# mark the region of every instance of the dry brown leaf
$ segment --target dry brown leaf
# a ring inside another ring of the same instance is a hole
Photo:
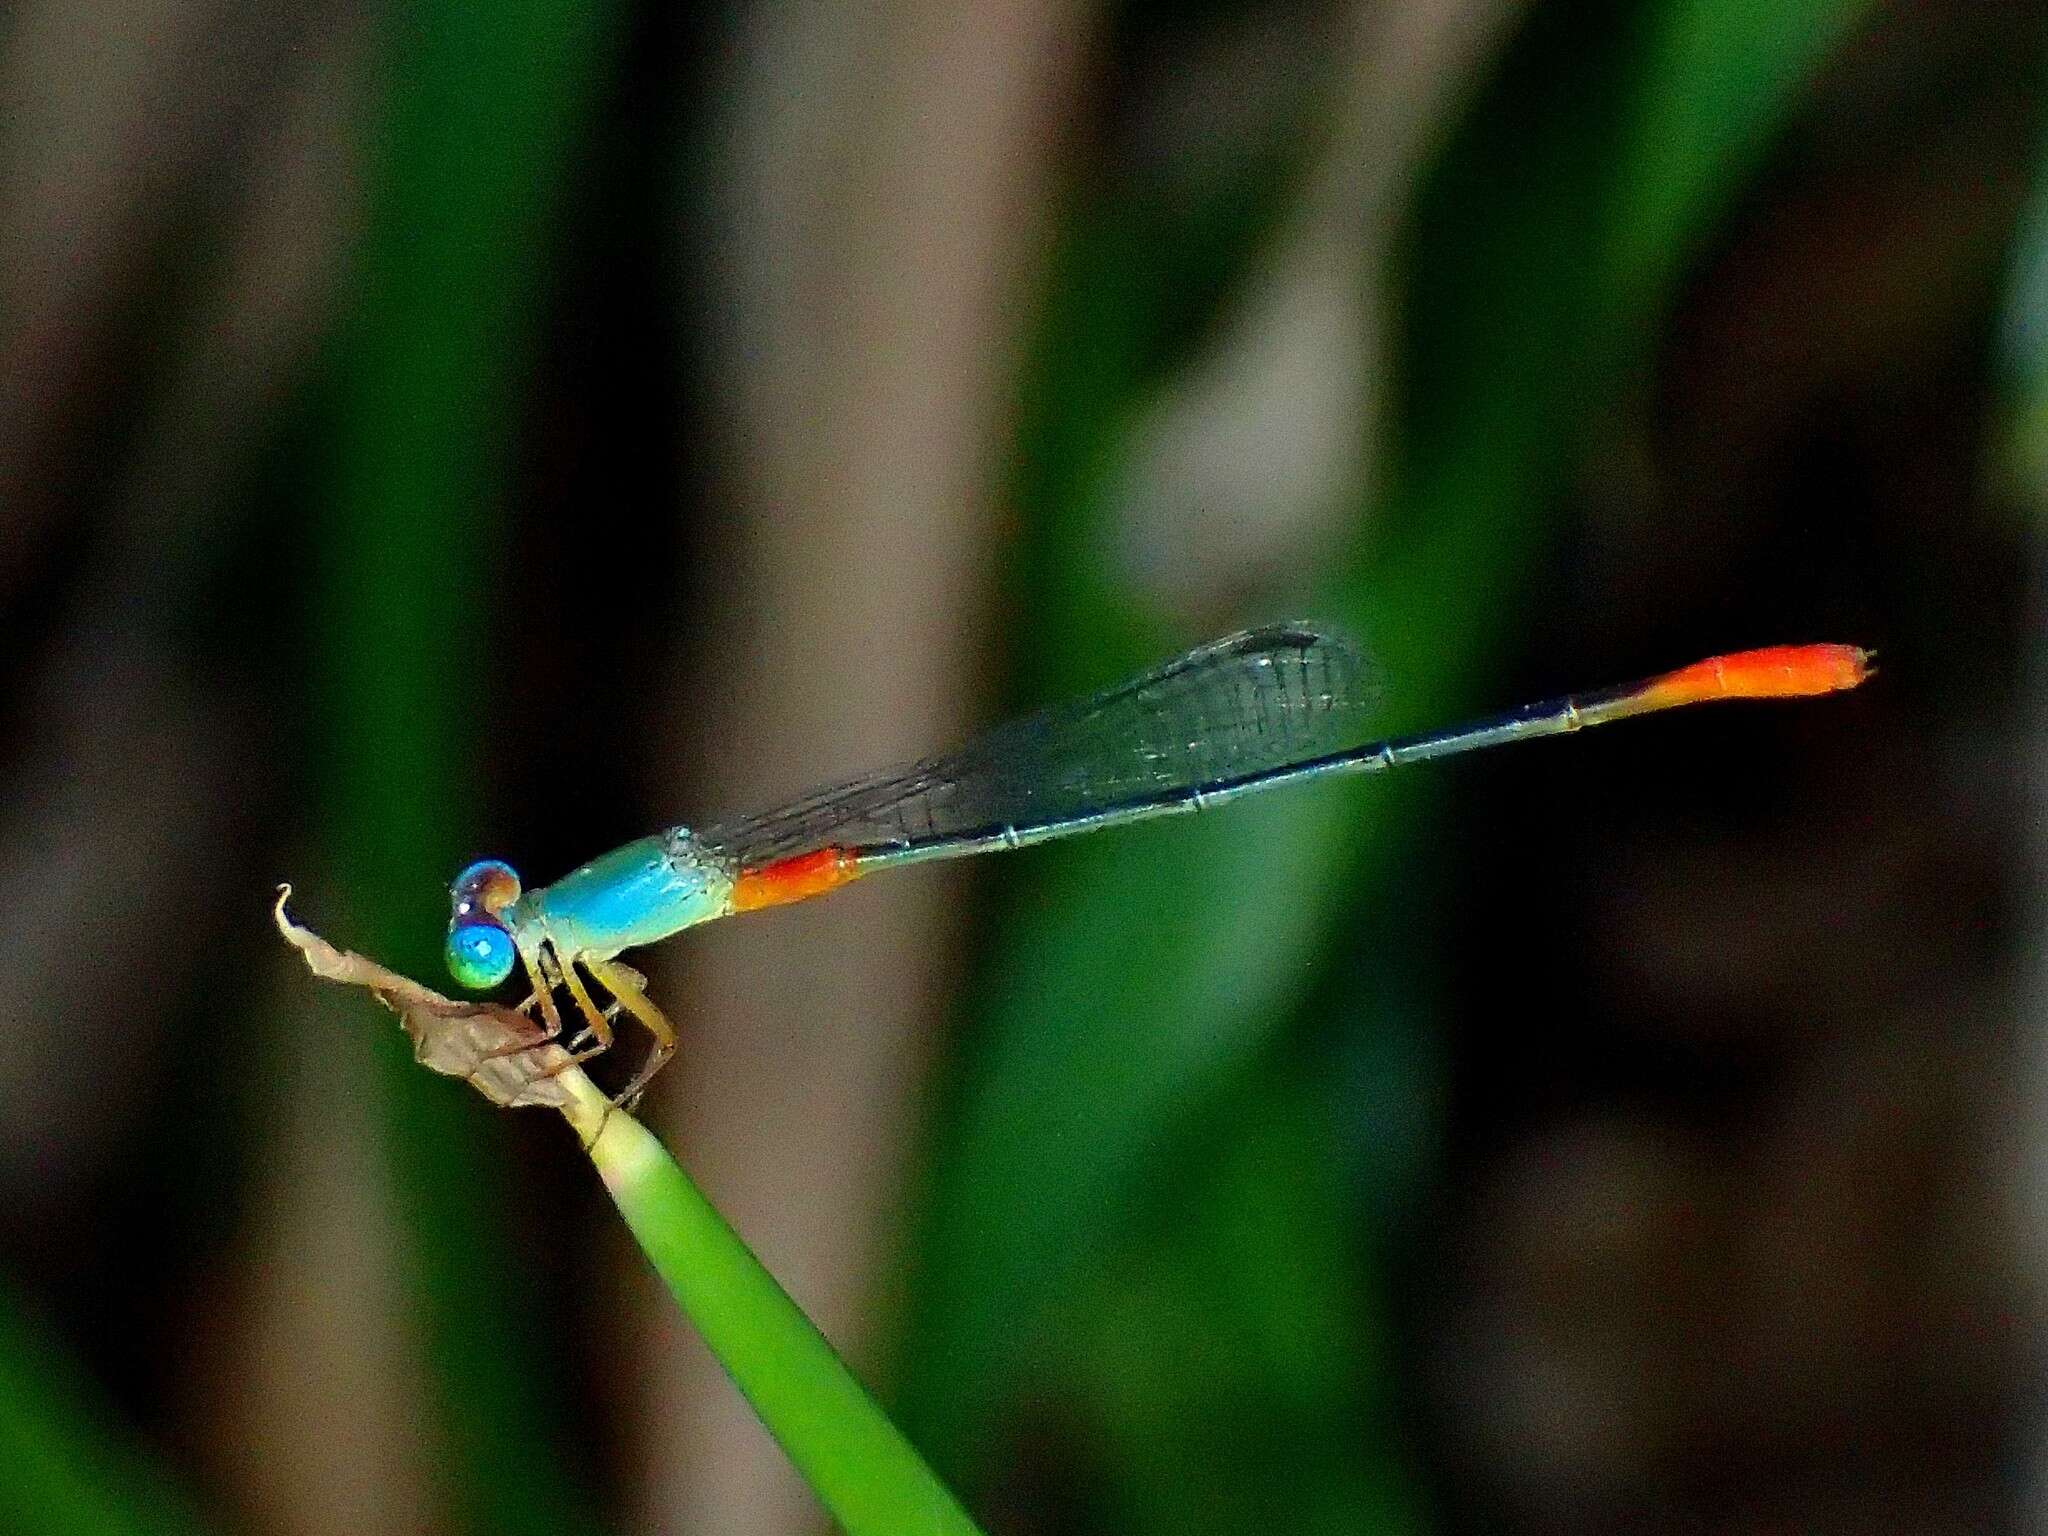
[[[414,1045],[415,1058],[430,1070],[467,1081],[493,1103],[506,1107],[544,1106],[567,1110],[573,1094],[563,1072],[573,1064],[571,1054],[524,1014],[495,1003],[452,1000],[360,954],[339,949],[314,932],[290,920],[285,907],[292,887],[281,885],[273,914],[282,936],[300,952],[314,976],[367,989],[396,1013]]]

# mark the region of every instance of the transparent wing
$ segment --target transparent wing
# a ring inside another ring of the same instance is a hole
[[[968,848],[1011,836],[1043,836],[1068,824],[1095,825],[1123,808],[1138,811],[1362,744],[1380,695],[1377,672],[1348,637],[1295,622],[1249,630],[1205,645],[1099,694],[997,727],[956,751],[814,792],[780,808],[695,831],[701,845],[747,868],[828,847],[875,851]]]

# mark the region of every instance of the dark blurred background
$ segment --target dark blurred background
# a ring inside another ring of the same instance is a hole
[[[2044,689],[2040,524],[2048,499],[2048,13],[1987,0],[1286,0],[1263,6],[914,5],[22,0],[0,26],[0,1391],[0,1527],[39,1532],[816,1532],[822,1517],[646,1273],[562,1127],[426,1077],[381,1009],[307,979],[267,925],[275,882],[331,937],[437,982],[447,876],[487,852],[542,881],[627,838],[947,744],[981,721],[1101,683],[1241,623],[1306,612],[1360,631],[1386,662],[1392,731],[1762,643],[1826,639],[1877,646],[1883,674],[1850,698],[1682,715],[969,866],[916,872],[683,937],[644,957],[685,1041],[646,1113],[994,1532],[1974,1532],[2047,1526],[2048,1127],[2041,900]]]

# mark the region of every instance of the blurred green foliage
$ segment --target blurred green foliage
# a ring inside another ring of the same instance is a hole
[[[1416,777],[1304,793],[1212,819],[1048,850],[1013,871],[998,936],[982,960],[950,1103],[936,1131],[897,1392],[912,1437],[971,1494],[996,1478],[990,1455],[1039,1391],[1085,1421],[1108,1523],[1123,1531],[1417,1530],[1427,1506],[1398,1438],[1381,1299],[1384,1233],[1425,1158],[1437,1071],[1427,1030],[1433,957],[1395,898],[1397,874],[1427,836],[1431,781]],[[1519,615],[1574,456],[1621,399],[1687,265],[1861,5],[1855,0],[1737,6],[1706,0],[1555,0],[1534,7],[1450,129],[1408,216],[1390,459],[1339,568],[1301,602],[1366,634],[1399,680],[1390,729],[1471,705]],[[571,0],[474,9],[442,1],[394,14],[366,244],[328,387],[332,500],[323,510],[324,827],[359,945],[420,974],[436,968],[442,884],[468,845],[462,783],[478,698],[461,686],[504,572],[494,549],[509,465],[510,413],[560,228],[558,200],[615,44],[614,7]],[[1107,166],[1076,172],[1023,377],[1011,501],[1021,516],[1022,693],[1047,699],[1096,685],[1192,640],[1144,605],[1110,564],[1112,498],[1141,409],[1184,370],[1257,268],[1317,143],[1306,121],[1187,194]],[[387,1120],[401,1177],[423,1341],[434,1366],[449,1457],[445,1492],[461,1529],[510,1532],[592,1529],[591,1501],[549,1451],[541,1400],[504,1318],[528,1307],[486,1191],[511,1183],[460,1097],[415,1072],[386,1031]],[[163,1529],[163,1504],[124,1452],[110,1460],[53,1366],[14,1327],[0,1332],[0,1451],[39,1530]],[[1390,1128],[1365,1190],[1334,1127],[1333,1094],[1367,1079]],[[1350,954],[1340,939],[1362,912],[1374,953]]]
[[[1300,1302],[1301,1275],[1343,1276],[1348,1295],[1370,1294],[1372,1256],[1355,1251],[1341,1210],[1278,1222],[1261,1260],[1220,1287],[1202,1268],[1138,1254],[1128,1291],[1100,1279],[1117,1248],[1163,1223],[1220,1263],[1232,1230],[1270,1220],[1275,1191],[1324,1189],[1342,1154],[1327,1129],[1327,1073],[1274,1074],[1269,1058],[1303,1018],[1347,910],[1394,907],[1395,873],[1420,840],[1431,783],[1422,775],[1292,796],[1150,835],[1141,871],[1130,838],[1058,847],[1026,869],[982,979],[956,1116],[940,1142],[903,1392],[912,1432],[969,1488],[989,1474],[983,1456],[1026,1368],[1052,1367],[1101,1398],[1100,1421],[1129,1424],[1116,1399],[1143,1379],[1160,1412],[1126,1444],[1120,1529],[1241,1531],[1248,1511],[1227,1490],[1260,1486],[1318,1527],[1357,1529],[1360,1508],[1385,1511],[1384,1529],[1413,1529],[1417,1502],[1385,1445],[1386,1383],[1362,1364],[1317,1395],[1292,1374],[1300,1352],[1238,1353],[1227,1370],[1236,1456],[1207,1441],[1218,1349]],[[1367,635],[1401,684],[1388,725],[1400,731],[1463,707],[1520,610],[1572,457],[1620,395],[1677,276],[1856,7],[1831,3],[1756,8],[1586,2],[1537,7],[1421,184],[1409,229],[1391,474],[1376,504],[1360,510],[1347,563],[1306,605]],[[1169,201],[1124,184],[1090,188],[1055,276],[1027,383],[1015,502],[1030,519],[1032,688],[1054,697],[1134,668],[1178,644],[1114,577],[1107,500],[1136,404],[1165,387],[1178,352],[1162,343],[1227,305],[1284,202],[1250,194],[1277,181],[1273,165],[1249,163],[1206,199]],[[1109,1339],[1174,1341],[1193,1317],[1214,1337],[1209,1349],[1161,1344],[1145,1378],[1074,1354]],[[1318,1358],[1365,1362],[1353,1314],[1325,1304]],[[1263,1179],[1231,1177],[1247,1142],[1269,1149]],[[1382,1097],[1427,1099],[1427,1068]],[[1161,262],[1157,253],[1192,250],[1203,262]]]
[[[533,366],[566,177],[586,134],[621,16],[606,0],[524,0],[508,7],[439,2],[388,12],[384,109],[368,153],[372,191],[356,280],[333,363],[331,505],[325,510],[315,632],[328,642],[322,665],[327,854],[361,946],[416,976],[439,971],[446,883],[473,839],[469,808],[456,792],[469,779],[471,744],[489,734],[487,677],[477,672],[492,594],[504,581],[501,523],[521,380]],[[522,1320],[542,1316],[543,1301],[511,1261],[501,1205],[478,1192],[516,1187],[518,1175],[476,1139],[471,1107],[417,1070],[390,1030],[375,1036],[394,1166],[429,1175],[393,1181],[407,1229],[412,1286],[449,1457],[440,1488],[458,1530],[559,1533],[594,1527],[589,1503],[554,1455],[547,1400],[534,1389]]]
[[[45,1536],[112,1536],[145,1531],[161,1536],[179,1536],[204,1529],[184,1499],[138,1448],[111,1439],[106,1428],[113,1415],[74,1366],[38,1338],[31,1311],[10,1294],[0,1304],[0,1457],[5,1457],[6,1475],[0,1478],[0,1530],[41,1533]]]
[[[2015,501],[2046,512],[2038,487],[2048,486],[2048,177],[2037,178],[2014,244],[2000,334],[2000,392],[2011,408],[2003,446],[2004,471],[2022,488]],[[2041,163],[2048,166],[2048,152],[2042,153]]]

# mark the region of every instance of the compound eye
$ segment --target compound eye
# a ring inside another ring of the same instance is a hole
[[[460,920],[478,912],[495,916],[518,900],[521,893],[521,883],[515,871],[502,861],[488,859],[475,862],[460,873],[450,887],[456,919]]]
[[[452,923],[447,939],[446,956],[450,972],[461,986],[474,991],[490,989],[502,983],[511,973],[517,957],[516,946],[507,928],[494,922],[473,921]]]

